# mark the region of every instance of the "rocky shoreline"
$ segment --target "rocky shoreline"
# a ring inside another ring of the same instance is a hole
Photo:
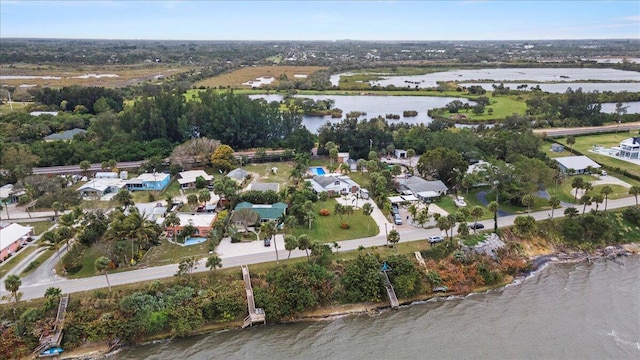
[[[590,262],[598,260],[612,261],[624,266],[618,258],[624,256],[629,256],[633,254],[640,254],[640,244],[631,243],[622,245],[610,246],[596,250],[592,253],[584,251],[570,252],[559,251],[550,254],[540,255],[532,259],[531,270],[518,279],[511,278],[507,281],[490,288],[474,289],[473,293],[487,291],[501,288],[505,286],[540,270],[548,263],[569,263]],[[385,303],[362,303],[325,307],[312,311],[300,314],[296,318],[280,323],[288,323],[304,321],[324,321],[352,315],[369,314],[374,315],[389,308],[389,304]],[[116,353],[124,347],[111,347],[104,341],[103,343],[91,343],[69,351],[63,354],[60,359],[90,360],[107,358]],[[402,299],[400,305],[409,305],[435,298],[447,298],[453,296],[464,296],[469,294],[447,293],[440,293],[408,299]],[[239,328],[237,321],[225,324],[229,326],[216,326],[216,329],[230,329]],[[169,340],[174,336],[168,336],[153,340],[151,342]],[[210,329],[197,334],[210,333]]]

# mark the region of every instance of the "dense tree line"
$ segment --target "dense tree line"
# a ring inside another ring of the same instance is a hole
[[[48,87],[35,89],[28,91],[33,95],[34,100],[44,105],[52,105],[59,106],[63,111],[68,110],[78,112],[87,112],[93,114],[109,110],[120,112],[123,108],[123,97],[119,90],[100,87],[86,87],[76,86],[63,87],[58,89]],[[80,108],[81,106],[85,109]]]

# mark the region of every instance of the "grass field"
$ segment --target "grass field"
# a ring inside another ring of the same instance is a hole
[[[0,278],[4,277],[8,272],[16,266],[16,265],[30,254],[37,250],[37,246],[29,246],[21,251],[19,254],[13,256],[8,260],[4,261],[0,266]]]
[[[153,80],[158,74],[167,77],[193,69],[190,67],[151,63],[149,64],[127,65],[113,65],[93,66],[89,65],[77,66],[44,66],[33,64],[18,64],[4,65],[0,66],[3,76],[15,75],[28,76],[53,76],[62,78],[60,79],[4,79],[2,84],[16,86],[23,84],[31,84],[46,87],[60,87],[74,85],[92,86],[119,87],[127,86],[133,83],[140,83],[147,80]],[[118,75],[118,77],[101,77],[73,78],[87,74],[111,74]]]
[[[255,67],[245,67],[212,78],[206,79],[195,84],[196,88],[202,86],[212,88],[224,87],[241,88],[250,88],[250,86],[242,85],[242,83],[261,77],[274,77],[275,79],[271,85],[277,85],[279,76],[285,73],[289,80],[294,81],[296,75],[308,75],[317,71],[327,69],[327,67],[311,66],[257,66]]]
[[[40,221],[36,222],[23,222],[18,224],[25,226],[30,226],[34,228],[34,234],[36,235],[40,235],[49,229],[53,224],[51,221]]]
[[[314,211],[317,215],[319,210],[324,208],[330,211],[332,215],[326,216],[317,216],[313,223],[311,230],[306,226],[300,226],[294,229],[293,233],[296,237],[302,234],[307,234],[312,241],[317,240],[321,243],[330,243],[337,241],[369,237],[377,235],[379,231],[378,226],[372,218],[363,214],[361,209],[355,210],[355,214],[351,215],[348,221],[350,228],[346,229],[339,228],[341,223],[339,216],[334,214],[334,209],[336,202],[333,198],[325,202],[319,201],[314,204]],[[347,217],[343,216],[344,221],[347,222]]]
[[[140,263],[143,266],[160,266],[172,263],[177,263],[182,259],[194,256],[197,258],[207,257],[209,248],[209,240],[202,243],[188,246],[182,246],[174,244],[166,240],[162,240],[160,245],[151,248]],[[204,264],[200,264],[200,266],[204,266]]]
[[[632,174],[640,176],[640,166],[630,162],[600,154],[594,153],[590,151],[595,145],[607,148],[618,146],[620,141],[638,134],[633,134],[629,132],[623,132],[625,133],[609,134],[602,134],[583,136],[579,136],[575,138],[575,143],[572,147],[579,151],[593,160],[599,163],[613,167],[617,167],[627,171]],[[634,185],[640,185],[640,182],[630,179],[620,178]],[[566,138],[561,138],[557,141],[568,147],[566,144]],[[620,177],[616,174],[611,174],[617,177]]]

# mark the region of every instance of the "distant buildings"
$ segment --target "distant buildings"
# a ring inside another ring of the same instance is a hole
[[[126,187],[126,181],[121,179],[117,178],[96,178],[89,181],[78,188],[77,191],[84,197],[100,198],[107,194],[119,192],[122,188]]]
[[[448,188],[441,180],[429,181],[417,176],[412,176],[407,178],[399,180],[398,189],[401,194],[409,195],[410,194],[423,201],[439,197],[444,195],[448,192]]]
[[[213,176],[208,174],[203,170],[191,170],[189,171],[184,171],[179,173],[179,177],[178,182],[180,185],[181,189],[196,189],[196,179],[201,176],[205,181],[207,186],[212,185]]]
[[[348,176],[338,175],[317,175],[310,179],[304,180],[310,183],[313,189],[316,193],[327,192],[331,196],[336,196],[342,194],[347,194],[349,193],[354,194],[360,192],[360,186]]]

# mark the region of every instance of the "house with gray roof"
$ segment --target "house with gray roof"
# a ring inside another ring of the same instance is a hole
[[[245,170],[241,168],[236,168],[228,173],[226,176],[235,180],[236,182],[241,183],[247,178],[248,172]]]
[[[287,204],[285,203],[279,202],[272,204],[254,204],[247,202],[242,202],[235,206],[234,212],[235,211],[245,208],[250,208],[256,212],[259,216],[261,222],[272,221],[280,219],[282,215],[286,214]]]
[[[73,140],[74,136],[77,135],[82,134],[86,134],[87,130],[82,129],[78,128],[74,128],[74,129],[64,131],[57,133],[51,134],[45,137],[44,140],[47,141],[69,141]]]
[[[401,194],[409,194],[409,193],[422,200],[439,197],[445,195],[449,189],[442,181],[438,180],[429,181],[417,176],[411,176],[399,180],[398,189]]]
[[[273,191],[277,193],[279,190],[280,184],[278,183],[270,183],[252,182],[246,189],[246,191],[252,191],[250,190],[257,191],[265,192],[268,191]]]
[[[317,175],[310,179],[306,179],[305,181],[309,182],[316,193],[327,192],[331,196],[335,196],[340,194],[357,193],[360,191],[360,186],[348,176],[340,175]]]
[[[589,172],[588,169],[599,169],[601,166],[586,156],[569,156],[565,157],[560,157],[553,159],[558,162],[560,170],[565,173],[571,172],[568,169],[572,169],[573,174],[584,174]]]

